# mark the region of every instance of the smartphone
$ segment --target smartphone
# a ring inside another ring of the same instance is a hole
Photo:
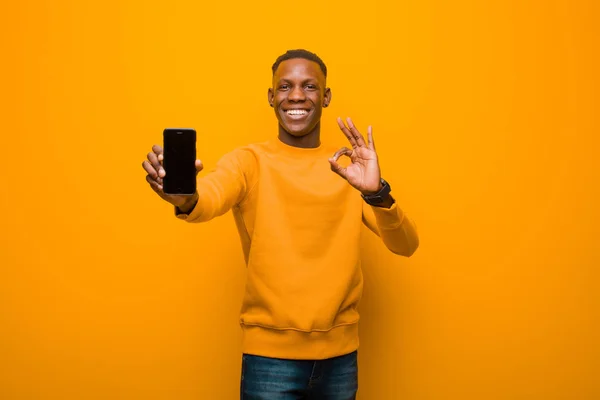
[[[163,166],[166,174],[163,180],[163,190],[165,194],[176,195],[193,195],[196,190],[196,170],[195,166],[196,154],[196,131],[191,128],[168,128],[163,130],[163,152],[164,150]]]

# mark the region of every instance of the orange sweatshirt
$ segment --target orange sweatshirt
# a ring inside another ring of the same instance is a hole
[[[359,192],[331,170],[328,159],[337,150],[323,145],[315,149],[295,148],[275,139],[267,142],[245,146],[225,155],[213,170],[198,179],[199,202],[189,214],[177,213],[178,218],[191,222],[204,222],[232,210],[240,236],[248,272],[240,319],[243,335],[242,348],[244,353],[270,357],[294,359],[322,359],[350,353],[358,348],[358,304],[363,290],[363,279],[360,264],[359,239],[363,223],[383,240],[384,244],[394,253],[409,256],[417,249],[418,241],[415,225],[395,203],[390,209],[369,206],[362,199]]]

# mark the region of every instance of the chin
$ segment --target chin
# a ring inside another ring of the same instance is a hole
[[[310,133],[314,130],[315,126],[304,126],[298,127],[288,126],[284,124],[281,124],[281,125],[287,133],[295,137],[301,137],[305,136]]]
[[[286,133],[287,132],[291,135],[297,137],[302,137],[308,134],[310,132],[307,130],[303,130],[297,131],[286,129]]]

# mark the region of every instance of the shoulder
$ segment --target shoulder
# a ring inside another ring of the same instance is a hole
[[[258,164],[262,156],[267,155],[273,152],[272,143],[269,141],[262,142],[257,142],[248,144],[237,148],[233,150],[229,153],[229,157],[236,158],[240,163],[247,164]]]
[[[219,159],[218,164],[219,167],[238,171],[247,177],[245,178],[251,180],[255,177],[259,162],[260,156],[264,151],[262,147],[263,143],[254,143],[238,147],[226,153]]]
[[[221,158],[221,162],[235,162],[239,164],[244,164],[251,163],[255,162],[261,150],[258,144],[250,144],[238,147],[224,154]]]

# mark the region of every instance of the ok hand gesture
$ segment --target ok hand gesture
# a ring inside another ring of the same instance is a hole
[[[368,138],[368,143],[366,143],[361,133],[357,130],[350,117],[346,119],[348,127],[340,117],[337,121],[340,128],[351,144],[352,149],[344,147],[337,151],[329,160],[332,170],[343,178],[347,180],[349,184],[361,192],[366,195],[377,193],[381,188],[380,178],[381,178],[379,165],[372,134],[372,128],[370,125],[367,130]],[[337,161],[343,155],[347,156],[351,159],[351,164],[345,168],[339,165]]]

